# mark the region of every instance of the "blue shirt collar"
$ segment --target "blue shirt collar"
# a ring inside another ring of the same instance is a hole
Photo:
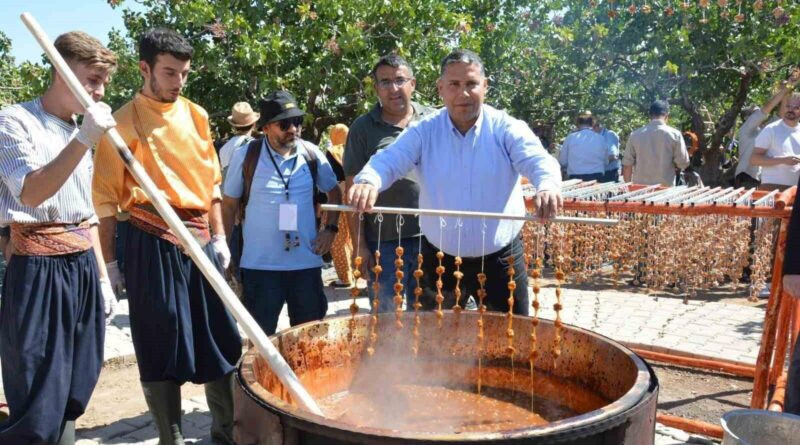
[[[450,130],[454,134],[465,137],[470,131],[474,130],[475,136],[479,136],[485,119],[486,110],[485,109],[485,104],[482,104],[478,118],[475,123],[466,133],[462,135],[460,131],[454,124],[452,120],[446,107],[444,109],[444,113],[446,116],[447,124]]]

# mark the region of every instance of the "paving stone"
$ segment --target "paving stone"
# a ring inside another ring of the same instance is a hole
[[[77,437],[90,439],[94,440],[98,440],[102,443],[104,443],[115,438],[124,436],[137,430],[138,427],[122,421],[117,421],[103,428],[84,433],[80,432],[75,433]]]

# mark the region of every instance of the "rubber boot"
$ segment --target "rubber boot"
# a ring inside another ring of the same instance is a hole
[[[181,413],[180,386],[176,383],[172,381],[159,381],[155,382],[141,382],[148,407],[158,431],[159,437],[159,445],[184,445],[181,429]]]
[[[212,416],[211,435],[212,440],[215,444],[226,445],[235,445],[233,438],[233,371],[219,379],[205,384],[204,386],[207,402]]]
[[[67,420],[69,421],[65,421],[64,427],[62,431],[61,436],[57,444],[58,445],[75,445],[75,421],[71,421]]]

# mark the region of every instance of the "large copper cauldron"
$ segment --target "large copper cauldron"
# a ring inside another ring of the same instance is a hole
[[[551,321],[542,319],[537,329],[539,356],[535,363],[536,384],[530,377],[528,358],[530,349],[531,317],[514,316],[514,365],[507,349],[507,320],[504,314],[488,313],[484,315],[485,332],[480,374],[482,394],[509,394],[517,407],[542,401],[558,409],[541,408],[548,423],[516,425],[512,428],[492,427],[478,431],[460,428],[397,427],[394,418],[385,418],[391,426],[379,424],[360,425],[322,407],[331,417],[319,417],[299,409],[255,350],[248,351],[240,362],[237,376],[235,433],[238,444],[330,444],[363,443],[386,444],[425,443],[628,444],[653,445],[658,384],[654,374],[644,362],[628,349],[609,339],[580,328],[566,326],[563,335],[562,353],[554,365],[551,347],[555,330]],[[271,338],[315,400],[356,391],[378,398],[391,383],[422,385],[432,393],[444,387],[456,387],[471,396],[477,392],[478,369],[477,312],[446,313],[440,326],[433,312],[420,313],[418,353],[414,356],[413,313],[404,313],[402,329],[398,330],[393,314],[381,315],[374,357],[367,354],[370,338],[369,315],[358,315],[352,324],[349,315],[297,326]],[[455,410],[432,411],[431,422],[456,416]],[[360,409],[362,404],[354,403],[344,407],[344,411]]]

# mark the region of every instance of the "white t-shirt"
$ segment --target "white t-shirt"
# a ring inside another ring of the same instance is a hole
[[[759,134],[755,142],[755,148],[767,148],[766,156],[770,157],[781,157],[793,155],[800,155],[800,125],[793,127],[786,125],[782,119],[766,126]],[[778,166],[762,167],[761,178],[761,184],[779,184],[789,186],[797,185],[800,174],[800,165],[776,165]]]
[[[225,169],[229,164],[232,158],[235,149],[252,139],[249,135],[237,135],[230,138],[221,148],[219,152],[219,160],[221,169]]]
[[[739,161],[735,171],[736,175],[741,173],[745,173],[756,180],[760,179],[761,170],[760,166],[753,166],[750,162],[751,156],[755,145],[755,141],[760,132],[759,126],[768,116],[758,107],[743,123],[740,128],[738,133],[739,149]]]

